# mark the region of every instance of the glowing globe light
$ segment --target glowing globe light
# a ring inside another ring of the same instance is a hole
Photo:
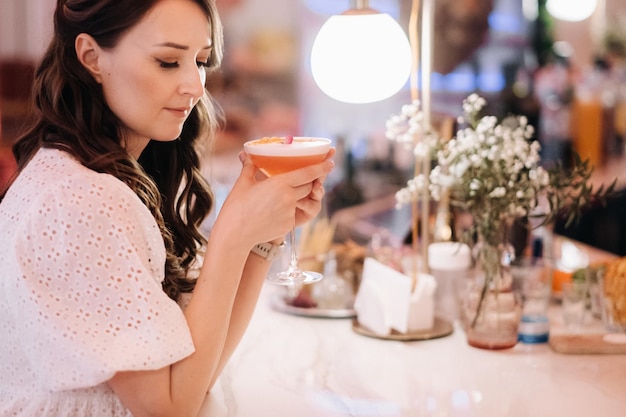
[[[352,9],[342,14],[330,17],[321,28],[312,46],[311,59],[311,69],[314,80],[321,90],[329,96],[339,101],[350,103],[369,103],[386,99],[399,91],[406,83],[411,71],[411,50],[408,38],[400,26],[390,15],[369,9]]]
[[[597,6],[597,0],[548,0],[545,7],[552,16],[558,19],[568,21],[581,21],[590,17],[594,12]]]

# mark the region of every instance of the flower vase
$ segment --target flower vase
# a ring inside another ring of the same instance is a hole
[[[514,258],[514,249],[506,239],[507,233],[499,233],[503,240],[498,243],[484,239],[480,236],[475,252],[477,263],[476,272],[470,282],[463,307],[463,320],[468,344],[474,347],[493,350],[510,348],[516,345],[518,340],[518,328],[521,317],[521,299],[520,295],[513,285],[513,279],[511,269],[511,262]]]

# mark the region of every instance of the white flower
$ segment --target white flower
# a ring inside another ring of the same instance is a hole
[[[496,187],[490,194],[489,192],[489,197],[496,198],[504,197],[506,194],[506,188],[504,187]]]
[[[470,166],[470,163],[468,159],[464,156],[459,159],[459,161],[455,164],[451,165],[449,168],[450,174],[456,179],[462,178],[465,173]]]
[[[400,114],[393,115],[386,121],[386,130],[385,135],[387,139],[395,141],[407,145],[413,148],[423,141],[426,134],[423,124],[424,120],[424,116],[420,109],[420,101],[415,101],[402,107]]]
[[[472,179],[469,185],[469,189],[475,191],[480,189],[481,188],[481,184],[479,180],[477,179]]]
[[[429,145],[423,142],[419,142],[414,148],[413,154],[417,160],[422,160],[430,156],[430,154],[431,150]]]
[[[400,206],[417,200],[418,196],[428,192],[431,198],[439,200],[444,190],[448,190],[451,203],[464,208],[476,220],[474,226],[479,234],[490,233],[489,225],[498,224],[502,219],[528,216],[531,212],[536,214],[548,197],[551,209],[555,198],[575,200],[579,202],[585,198],[584,193],[590,194],[589,190],[564,176],[558,171],[550,173],[540,166],[540,143],[531,140],[534,129],[523,116],[506,117],[501,122],[494,116],[477,117],[487,102],[476,94],[471,94],[463,102],[463,115],[458,117],[460,127],[452,139],[443,142],[434,132],[424,126],[424,118],[418,102],[403,106],[400,114],[391,117],[387,122],[386,136],[390,139],[406,144],[412,151],[416,160],[420,161],[429,156],[436,157],[436,163],[429,173],[420,173],[407,182],[406,186],[396,194],[396,203]],[[579,166],[573,175],[587,180],[588,176]],[[565,207],[559,199],[554,209]],[[563,181],[565,188],[560,188],[559,181]]]
[[[407,187],[400,190],[395,194],[397,206],[401,206],[412,202],[417,200],[418,195],[425,190],[426,186],[426,181],[423,175],[419,175],[407,181]]]

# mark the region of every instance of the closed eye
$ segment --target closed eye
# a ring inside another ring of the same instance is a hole
[[[159,60],[156,61],[158,61],[161,68],[168,69],[174,69],[179,67],[179,65],[178,61],[171,62]],[[203,61],[196,61],[196,64],[198,68],[209,68],[211,67],[211,63]]]
[[[157,60],[161,68],[168,69],[178,68],[179,66],[178,61],[170,62],[159,60]]]

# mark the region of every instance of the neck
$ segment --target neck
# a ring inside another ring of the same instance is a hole
[[[133,158],[138,159],[141,154],[148,144],[150,140],[149,138],[128,138],[123,141],[124,143],[124,147]]]

